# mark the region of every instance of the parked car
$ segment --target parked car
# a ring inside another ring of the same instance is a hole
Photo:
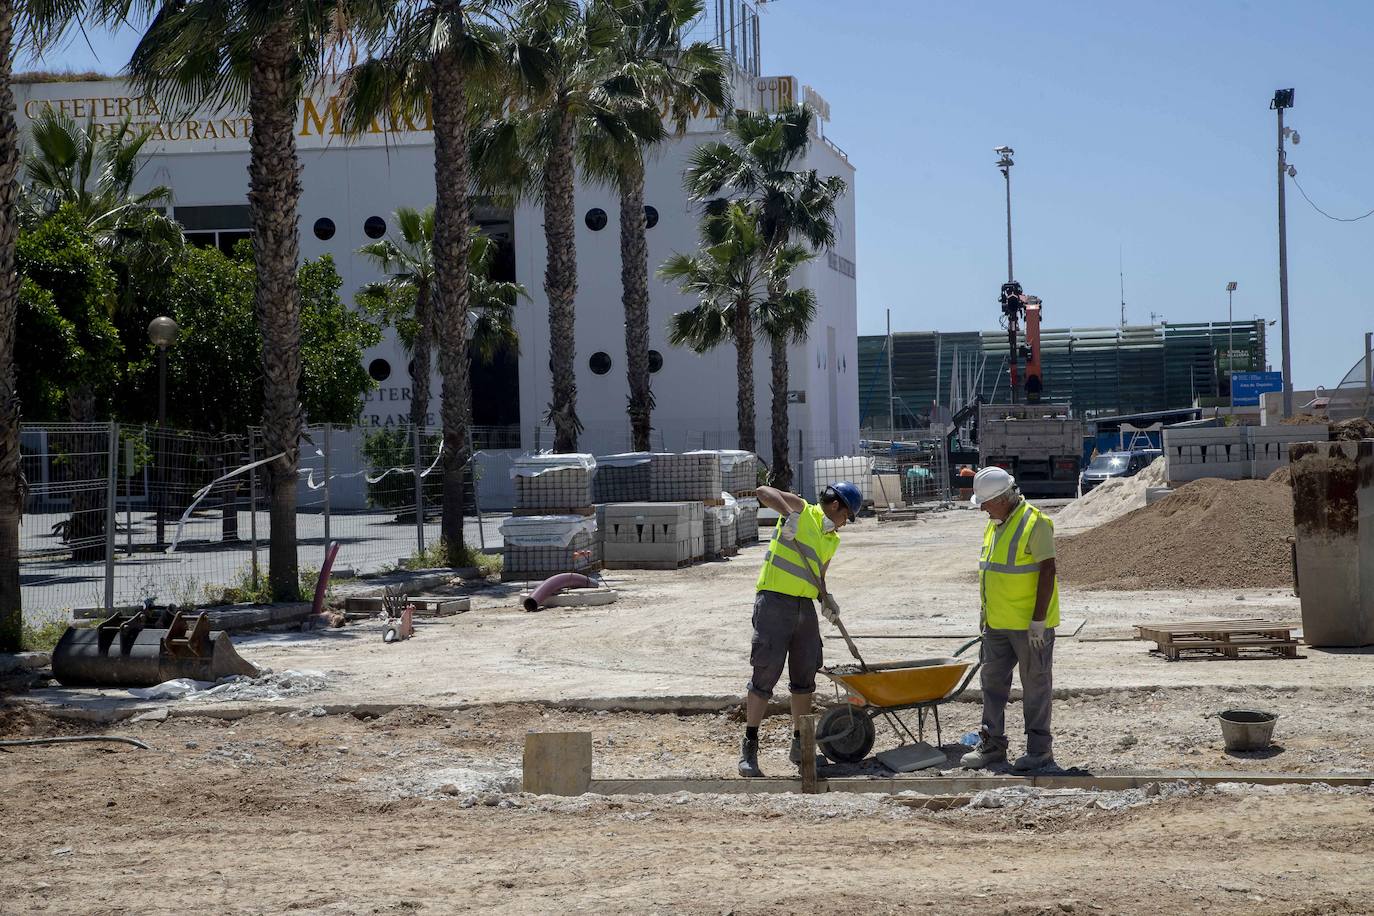
[[[1099,454],[1080,475],[1080,495],[1086,494],[1109,478],[1134,476],[1163,454],[1160,449],[1137,449],[1126,451],[1115,451]]]

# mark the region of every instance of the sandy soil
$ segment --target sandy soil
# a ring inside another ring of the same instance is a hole
[[[508,791],[519,738],[529,727],[584,728],[598,734],[598,776],[622,775],[668,753],[727,755],[737,727],[723,718],[548,712],[532,707],[495,707],[441,715],[412,709],[365,721],[349,716],[260,715],[233,722],[196,718],[126,724],[118,730],[150,742],[152,751],[83,745],[0,751],[0,897],[14,913],[159,914],[554,912],[733,914],[810,913],[1149,913],[1327,914],[1371,912],[1374,793],[1365,790],[1162,787],[1160,793],[993,793],[969,807],[941,812],[912,810],[899,795],[538,797]],[[69,732],[73,726],[12,712],[0,717],[0,735]]]

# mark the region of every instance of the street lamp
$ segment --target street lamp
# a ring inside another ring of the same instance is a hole
[[[165,542],[166,479],[163,459],[165,455],[164,436],[166,413],[166,364],[167,350],[175,341],[180,330],[175,320],[167,316],[160,316],[153,319],[148,326],[149,339],[158,350],[159,376],[158,391],[158,502],[156,517],[156,540],[159,545]]]
[[[1238,284],[1234,281],[1229,281],[1225,287],[1228,294],[1228,349],[1227,354],[1229,403],[1233,413],[1234,403],[1234,390],[1233,386],[1234,372],[1234,365],[1232,309],[1232,298]]]
[[[1008,260],[1008,283],[1014,281],[1012,252],[1011,209],[1010,184],[1010,169],[1014,164],[1012,157],[1014,151],[1011,147],[1003,145],[993,149],[1000,157],[996,164],[1004,177],[1006,185],[1007,256]]]
[[[1278,189],[1280,314],[1281,325],[1283,417],[1291,417],[1293,407],[1293,391],[1291,379],[1287,263],[1285,185],[1286,174],[1295,171],[1286,163],[1285,140],[1291,138],[1296,145],[1300,139],[1295,131],[1284,127],[1284,110],[1294,106],[1294,88],[1275,90],[1270,108],[1276,111],[1278,134],[1278,169],[1277,173]]]

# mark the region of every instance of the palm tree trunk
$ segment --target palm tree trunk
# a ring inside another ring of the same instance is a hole
[[[772,486],[785,490],[792,486],[793,473],[789,457],[789,443],[790,433],[788,411],[789,368],[786,337],[782,335],[770,336],[771,384],[771,428],[773,461],[771,479]]]
[[[655,406],[649,367],[649,313],[648,258],[644,201],[644,168],[642,160],[636,157],[620,174],[620,229],[622,296],[625,319],[625,338],[627,367],[628,411],[631,427],[632,451],[650,451],[651,414]]]
[[[577,287],[574,223],[574,126],[572,114],[565,105],[562,109],[545,169],[543,184],[544,224],[547,255],[545,285],[549,305],[550,355],[552,382],[552,398],[549,408],[549,418],[554,426],[554,451],[561,453],[575,452],[582,427],[576,413],[575,346],[575,299]]]
[[[422,427],[428,425],[428,417],[432,363],[432,353],[435,330],[430,288],[422,282],[417,289],[414,311],[417,329],[412,349],[412,372],[410,421],[413,426]]]
[[[256,275],[255,311],[263,338],[262,357],[264,393],[263,435],[267,454],[285,454],[267,467],[270,507],[269,588],[275,601],[297,601],[300,596],[296,527],[299,445],[303,421],[299,393],[300,373],[300,304],[297,284],[300,166],[295,143],[294,125],[299,86],[293,75],[294,54],[289,20],[285,18],[263,37],[252,58],[249,79],[249,104],[251,120],[249,201]]]
[[[465,75],[461,60],[453,50],[439,51],[433,62],[433,93],[436,197],[433,251],[435,274],[433,306],[442,381],[440,412],[443,432],[443,482],[441,536],[450,566],[466,565],[468,559],[463,533],[471,407],[468,304],[469,211],[469,159]],[[460,28],[458,0],[448,0],[441,9],[449,18],[451,28]],[[422,456],[416,456],[417,469],[422,464]],[[450,37],[450,47],[459,40]]]
[[[737,409],[738,449],[756,453],[754,365],[754,344],[753,323],[748,302],[736,305],[732,318],[733,332],[737,358]]]
[[[14,356],[19,284],[16,268],[17,215],[19,147],[10,80],[12,69],[14,0],[0,0],[0,652],[20,650],[23,618],[19,571],[19,525],[23,510],[24,487],[20,448],[20,404],[16,388]]]

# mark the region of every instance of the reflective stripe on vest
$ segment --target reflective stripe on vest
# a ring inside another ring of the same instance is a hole
[[[768,552],[756,586],[758,590],[766,590],[803,598],[818,598],[821,591],[820,571],[822,566],[818,549],[798,538],[787,538],[781,530],[786,519],[780,519],[775,528]]]

